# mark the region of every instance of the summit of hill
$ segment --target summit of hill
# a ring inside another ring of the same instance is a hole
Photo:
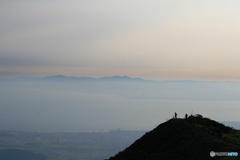
[[[211,151],[218,152],[236,152],[240,153],[240,131],[217,122],[208,118],[205,118],[198,114],[198,115],[188,117],[187,119],[171,119],[166,122],[161,124],[151,131],[147,133],[127,148],[108,160],[183,160],[190,159],[194,160],[221,159],[238,159],[240,156],[234,157],[221,157],[219,156],[211,157],[210,154]]]

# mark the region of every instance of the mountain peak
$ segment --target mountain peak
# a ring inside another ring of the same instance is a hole
[[[140,80],[144,80],[140,78],[133,78],[126,76],[113,76],[111,77],[103,77],[98,79],[103,80],[125,80],[123,81],[135,80],[139,81]]]
[[[192,159],[199,160],[206,159],[210,159],[210,152],[213,151],[217,152],[240,151],[240,143],[236,144],[231,141],[223,137],[227,135],[231,137],[235,131],[239,134],[240,133],[231,128],[212,120],[197,115],[195,116],[191,116],[187,119],[172,119],[166,122],[161,124],[151,131],[147,133],[142,137],[136,141],[130,146],[123,151],[112,157],[108,160],[121,160],[125,159],[132,160],[159,160],[172,159],[177,160]]]
[[[56,75],[52,76],[47,76],[42,79],[59,79],[66,78],[66,76],[60,75]]]
[[[61,78],[65,78],[67,76],[60,75],[56,75],[54,76],[48,76],[50,77]]]

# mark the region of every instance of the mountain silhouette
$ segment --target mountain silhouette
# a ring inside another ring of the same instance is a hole
[[[131,78],[127,76],[114,76],[110,77],[103,77],[98,79],[101,80],[110,80],[110,81],[114,80],[129,81],[134,81],[132,80],[137,81],[141,81],[144,79],[138,78]]]
[[[17,149],[2,149],[4,150],[0,150],[0,160],[46,160],[47,158],[47,156],[41,154],[37,154],[30,151]]]
[[[223,125],[224,124],[219,123],[208,118],[203,118],[200,114],[195,116],[191,116],[187,119],[172,119],[166,122],[161,124],[151,131],[147,133],[123,151],[112,157],[108,160],[187,160],[185,159],[192,160],[221,159],[228,158],[235,159],[239,159],[239,156],[235,157],[221,157],[219,156],[211,157],[210,154],[211,151],[218,152],[236,152],[240,153],[240,131]]]
[[[56,75],[54,76],[47,76],[39,79],[39,80],[44,81],[58,81],[69,82],[67,81],[72,82],[90,82],[95,81],[93,82],[106,81],[143,81],[143,79],[139,78],[131,78],[127,76],[119,76],[105,77],[97,78],[87,77],[83,77],[67,76],[60,75]],[[22,77],[20,80],[23,79]]]
[[[47,76],[40,79],[40,80],[47,81],[61,81],[65,82],[69,81],[72,82],[77,81],[75,82],[80,81],[93,81],[97,79],[90,77],[83,77],[67,76],[60,75],[56,75],[54,76]]]

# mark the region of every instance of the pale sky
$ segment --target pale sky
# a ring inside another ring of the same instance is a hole
[[[34,77],[55,75],[100,77],[107,76],[126,76],[160,80],[164,79],[231,80],[240,80],[240,0],[234,0],[0,0],[0,79],[27,76]],[[0,115],[1,128],[19,130],[37,130],[74,131],[78,129],[94,130],[99,129],[115,129],[111,127],[126,129],[149,129],[171,117],[175,111],[181,117],[192,111],[219,121],[239,121],[239,93],[240,83],[221,83],[203,82],[195,83],[177,82],[146,84],[127,84],[118,85],[112,84],[72,83],[63,84],[54,83],[1,81],[0,86],[1,90]]]
[[[174,79],[178,78],[189,79],[207,78],[220,79],[240,79],[239,69],[240,65],[240,0],[228,0],[153,0],[149,1],[145,0],[36,0],[0,0],[0,77],[37,76],[61,74],[79,76],[89,76],[98,77],[102,76],[125,75],[137,77],[160,79],[165,78]]]

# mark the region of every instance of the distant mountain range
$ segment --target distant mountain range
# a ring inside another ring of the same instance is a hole
[[[161,81],[155,80],[148,80],[140,78],[134,78],[127,76],[120,76],[102,77],[98,78],[90,77],[84,77],[70,76],[58,75],[53,75],[55,76],[36,77],[19,77],[10,79],[10,80],[14,81],[53,81],[72,82],[88,82],[112,81],[129,81],[148,82],[154,82],[159,83],[157,82],[178,83],[192,84],[201,83],[239,83],[240,81],[209,81],[191,80],[159,80]],[[9,79],[0,79],[1,80],[9,80]]]
[[[123,151],[112,157],[108,160],[184,160],[189,159],[193,160],[221,159],[230,158],[235,159],[239,159],[239,156],[235,157],[221,157],[216,156],[215,152],[231,152],[240,153],[240,130],[236,130],[208,118],[203,118],[200,114],[195,116],[191,116],[187,119],[172,119],[166,122],[161,124],[157,127],[151,131],[147,133]],[[211,155],[210,154],[211,151],[213,151]]]
[[[32,81],[30,80],[39,81],[54,81],[71,82],[85,82],[102,81],[148,81],[141,78],[133,78],[126,76],[121,76],[103,77],[99,78],[87,77],[83,77],[69,76],[59,75],[54,75],[56,76],[37,77],[20,77],[12,79],[12,80],[16,80],[25,81],[23,80]]]

